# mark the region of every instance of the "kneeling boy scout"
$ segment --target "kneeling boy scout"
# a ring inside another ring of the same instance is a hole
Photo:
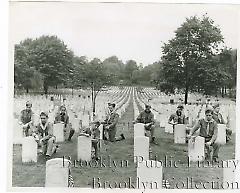
[[[217,139],[218,130],[218,126],[216,122],[213,118],[213,110],[211,109],[206,109],[205,111],[205,115],[206,117],[199,120],[198,122],[190,132],[189,136],[187,137],[191,137],[198,129],[200,129],[199,136],[204,137],[205,139],[205,146],[206,154],[205,159],[211,159],[210,152],[211,154],[211,146],[213,149],[212,161],[217,162],[218,160],[218,154],[220,146],[219,144],[215,143],[216,137]]]

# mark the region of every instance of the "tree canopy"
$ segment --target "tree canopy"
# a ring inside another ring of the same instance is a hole
[[[31,89],[43,89],[46,94],[49,87],[55,87],[60,86],[75,89],[88,87],[92,89],[92,99],[95,100],[98,92],[106,85],[135,85],[148,86],[153,85],[157,88],[168,93],[173,93],[177,90],[185,93],[185,103],[187,103],[188,93],[197,91],[208,95],[219,93],[226,94],[226,89],[235,89],[237,76],[237,51],[230,48],[225,47],[224,40],[219,27],[206,15],[201,17],[193,16],[188,18],[175,30],[175,36],[162,46],[162,56],[160,60],[149,64],[138,63],[133,59],[123,62],[121,59],[114,55],[107,58],[102,61],[97,58],[90,60],[85,56],[76,56],[61,39],[56,36],[41,36],[35,39],[28,38],[15,45],[14,81],[16,88],[24,88],[27,92]]]
[[[15,61],[16,69],[15,73],[16,77],[21,73],[26,75],[26,77],[30,77],[33,75],[29,75],[36,69],[42,76],[43,80],[43,87],[46,94],[49,86],[57,86],[57,85],[65,82],[66,78],[69,74],[69,69],[73,68],[73,52],[67,48],[63,41],[62,41],[55,36],[42,36],[35,39],[27,39],[19,44],[15,46]],[[32,71],[27,70],[29,67]],[[18,81],[18,79],[15,80]]]
[[[201,18],[194,16],[186,19],[186,20],[175,32],[175,37],[164,44],[163,49],[163,55],[162,59],[163,65],[163,73],[165,82],[172,85],[176,88],[184,90],[185,94],[185,103],[187,103],[188,91],[202,91],[206,93],[217,90],[221,83],[221,75],[220,71],[219,64],[214,58],[215,56],[221,52],[221,45],[224,43],[220,28],[218,26],[214,25],[214,21],[205,15]]]

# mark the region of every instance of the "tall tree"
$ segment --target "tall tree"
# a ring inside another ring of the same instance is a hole
[[[128,60],[126,63],[125,68],[125,78],[131,81],[129,82],[132,83],[133,83],[133,72],[136,70],[138,70],[138,67],[136,61],[132,60]]]
[[[96,98],[99,92],[102,90],[103,86],[108,85],[112,82],[111,81],[109,75],[107,74],[105,69],[100,59],[96,58],[95,58],[85,65],[82,65],[82,75],[81,77],[83,85],[91,88],[92,98],[93,111],[93,115],[95,115],[96,107]]]
[[[109,74],[109,78],[111,78],[111,82],[114,84],[118,84],[121,79],[122,79],[122,75],[124,72],[123,73],[124,67],[124,65],[122,61],[117,58],[117,56],[112,56],[108,58],[107,58],[102,62],[107,74]]]
[[[226,93],[226,89],[230,89],[230,91],[234,91],[236,87],[237,75],[237,51],[235,48],[234,50],[227,48],[225,48],[220,54],[215,57],[215,59],[219,64],[221,72],[222,77],[221,80],[222,80],[221,85],[221,93],[223,98]]]
[[[25,89],[28,94],[29,90],[30,89],[37,89],[42,88],[43,84],[43,77],[41,73],[37,71],[35,67],[31,67],[29,64],[28,59],[29,50],[31,45],[33,41],[32,39],[25,39],[27,40],[23,41],[21,45],[15,45],[15,50],[14,61],[15,59],[14,68],[14,80],[15,86]]]
[[[214,21],[205,15],[201,18],[194,16],[186,19],[186,20],[175,32],[175,37],[164,44],[163,49],[163,54],[162,58],[163,66],[163,73],[166,83],[172,85],[176,88],[184,90],[185,94],[185,104],[187,103],[188,95],[189,91],[202,90],[208,90],[209,86],[209,80],[215,80],[210,82],[210,86],[214,86],[219,76],[219,71],[217,66],[215,62],[211,58],[220,52],[220,47],[223,42],[223,36],[221,35],[221,31],[219,27],[214,25]]]
[[[68,80],[67,78],[69,75],[69,69],[73,68],[72,63],[73,65],[73,52],[66,47],[68,46],[56,36],[42,36],[33,40],[28,39],[15,46],[22,51],[16,55],[15,59],[15,63],[19,61],[23,64],[34,68],[43,75],[43,85],[45,94],[47,94],[49,86],[56,86],[59,84],[63,83]]]

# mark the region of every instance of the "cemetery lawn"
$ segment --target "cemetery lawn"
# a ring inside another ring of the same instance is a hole
[[[190,167],[188,164],[188,148],[187,144],[174,144],[174,134],[165,133],[165,128],[160,128],[158,122],[155,130],[156,134],[157,140],[158,145],[150,144],[150,147],[152,151],[152,154],[150,154],[150,159],[155,160],[162,161],[164,164],[167,158],[168,164],[163,167],[163,178],[169,181],[170,185],[170,189],[188,189],[196,188],[194,183],[199,183],[210,182],[214,181],[214,189],[218,189],[217,186],[217,182],[221,184],[223,180],[223,170],[221,164],[212,164],[212,161],[209,166],[208,163],[202,164],[194,163],[190,163]],[[219,161],[226,160],[230,160],[235,158],[235,132],[232,135],[232,140],[228,143],[220,148],[219,155]],[[187,183],[187,179],[192,179],[193,183],[192,187],[190,183]],[[144,109],[137,103],[140,112]],[[172,161],[172,166],[170,165],[169,161]],[[200,184],[199,189],[203,188]],[[207,189],[211,188],[206,185]],[[176,167],[174,166],[174,162],[176,163]]]
[[[116,180],[117,183],[127,181],[130,177],[134,183],[135,181],[137,173],[135,164],[133,162],[133,124],[126,124],[133,121],[133,105],[131,100],[130,104],[125,114],[122,116],[118,125],[117,137],[120,133],[124,133],[126,140],[113,143],[109,143],[105,146],[107,149],[101,153],[102,158],[106,160],[105,163],[106,167],[98,165],[96,168],[88,165],[87,168],[83,162],[83,168],[77,162],[75,167],[72,167],[72,174],[74,181],[76,187],[86,187],[93,188],[93,178],[100,178],[100,182],[109,181],[113,184]],[[157,160],[161,160],[164,162],[165,157],[172,162],[177,161],[176,167],[168,165],[162,169],[164,178],[168,180],[170,184],[170,188],[177,188],[176,185],[178,183],[178,188],[194,188],[196,187],[186,187],[187,182],[187,178],[192,178],[192,181],[196,183],[212,182],[213,181],[222,183],[223,169],[217,165],[204,166],[197,167],[197,165],[191,164],[191,168],[187,166],[187,144],[174,144],[173,139],[173,134],[165,133],[163,128],[157,127],[156,130],[157,141],[158,145],[150,145],[152,151],[151,160],[157,155]],[[46,160],[39,155],[37,163],[22,164],[21,159],[21,145],[14,145],[13,150],[12,184],[13,187],[44,187],[45,181],[45,166]],[[77,160],[77,137],[75,134],[72,142],[63,142],[60,147],[59,151],[53,157],[71,156],[71,160]],[[235,156],[235,134],[233,134],[231,142],[221,147],[219,154],[219,160],[224,160],[233,159]],[[121,166],[121,160],[128,160],[128,166]],[[108,163],[108,157],[109,155],[112,161],[111,167]],[[118,165],[114,166],[113,161]],[[138,104],[140,112],[142,110]],[[183,187],[182,182],[186,185]]]
[[[133,112],[132,101],[130,104],[125,114],[121,118],[119,122],[116,136],[118,136],[123,132],[126,138],[127,139],[114,143],[108,142],[108,144],[104,145],[104,149],[100,155],[102,156],[103,164],[96,165],[96,162],[92,162],[93,164],[92,166],[86,165],[86,162],[82,162],[82,167],[79,162],[75,162],[75,167],[72,165],[71,170],[74,181],[75,187],[84,187],[93,188],[93,178],[100,178],[101,184],[104,181],[109,181],[113,185],[115,181],[118,183],[126,181],[130,178],[135,182],[136,176],[136,168],[133,162],[133,127],[132,123],[133,117]],[[13,145],[13,157],[12,180],[12,187],[45,187],[45,166],[46,160],[40,155],[37,163],[31,163],[27,164],[21,162],[21,145]],[[77,159],[77,135],[73,135],[72,142],[67,142],[60,143],[60,148],[58,152],[52,158],[65,156],[71,156],[72,163]],[[111,158],[111,165],[108,163]],[[129,163],[126,167],[126,160]],[[121,160],[123,160],[123,164],[121,164]],[[114,167],[114,160],[116,165]],[[128,121],[130,123],[128,126]]]
[[[183,182],[186,186],[182,188],[187,188],[187,178],[191,179],[192,177],[193,183],[193,188],[195,188],[194,183],[206,182],[210,182],[214,181],[220,184],[222,183],[223,173],[222,164],[212,164],[212,161],[209,166],[206,161],[204,165],[203,164],[193,163],[191,162],[189,167],[187,159],[188,153],[188,148],[187,144],[174,144],[173,134],[165,133],[163,128],[158,127],[156,133],[158,145],[151,145],[152,152],[151,158],[153,159],[157,156],[156,160],[160,160],[164,162],[166,157],[169,163],[163,169],[164,174],[164,179],[168,180],[170,184],[170,188],[176,189],[178,185],[181,190]],[[235,134],[232,135],[232,141],[221,147],[219,153],[219,161],[225,160],[234,159],[235,157]],[[170,165],[169,161],[173,161],[172,166]],[[176,167],[173,165],[174,161],[176,161]],[[217,189],[217,184],[215,183],[214,187]],[[204,188],[200,185],[197,185],[201,188]],[[208,187],[208,185],[205,186]]]

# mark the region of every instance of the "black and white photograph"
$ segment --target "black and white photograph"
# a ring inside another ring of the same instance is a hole
[[[10,108],[8,115],[8,186],[13,190],[30,187],[32,191],[37,188],[89,188],[103,191],[108,189],[121,190],[127,189],[143,191],[147,190],[170,189],[235,190],[240,188],[240,181],[236,177],[240,162],[236,157],[237,125],[237,56],[240,6],[232,4],[202,4],[142,2],[73,2],[9,1],[9,84],[12,92],[9,92]]]

